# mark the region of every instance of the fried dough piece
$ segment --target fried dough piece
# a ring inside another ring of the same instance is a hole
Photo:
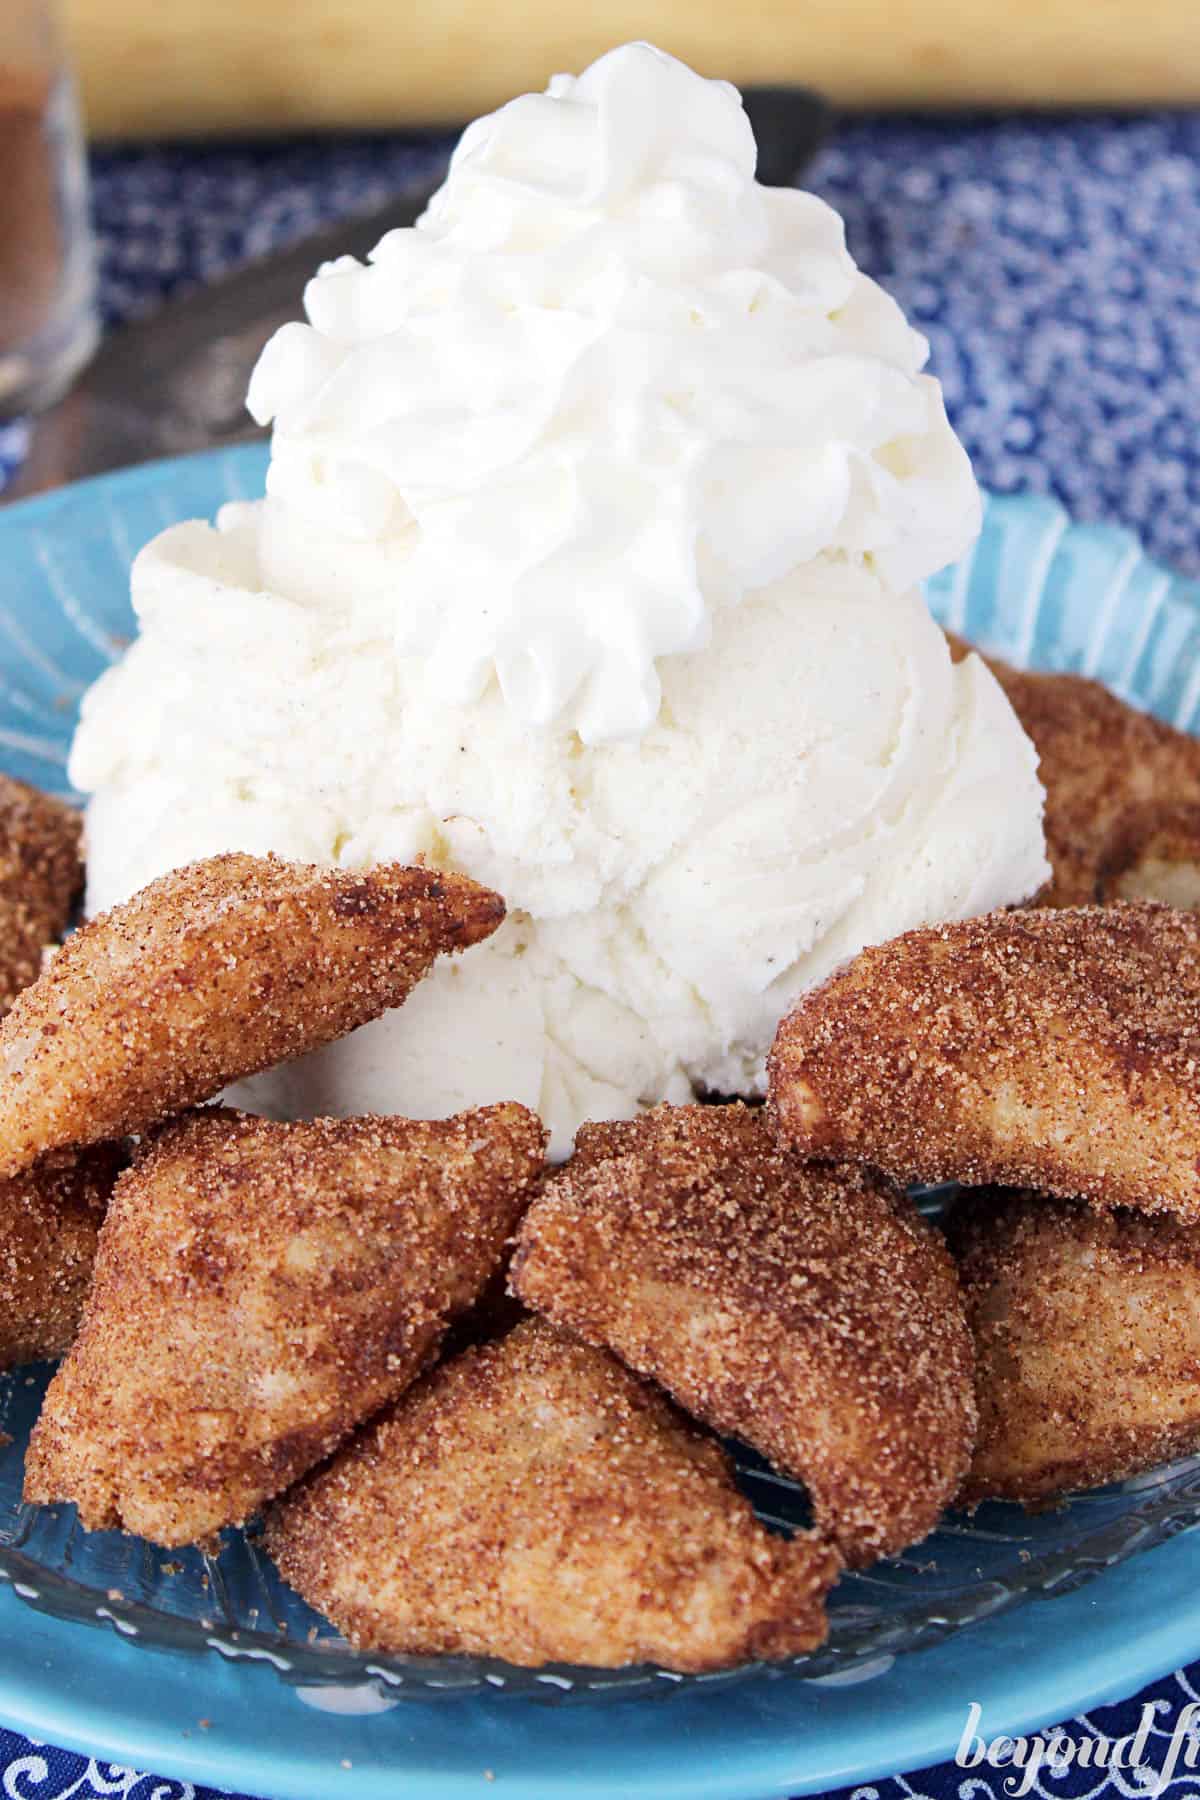
[[[490,936],[505,914],[501,898],[462,877],[392,864],[359,874],[231,853],[171,872],[72,936],[0,1026],[0,1175],[13,1173],[53,1148],[125,1136],[215,1094],[230,1082],[316,1048],[398,1005],[439,955]]]
[[[976,1341],[980,1426],[975,1458],[961,1497],[972,1504],[990,1495],[1041,1504],[1074,1489],[1103,1485],[1200,1448],[1200,1234],[1175,1220],[1120,1211],[1101,1213],[1076,1200],[1053,1200],[1026,1192],[984,1190],[965,1199],[950,1217],[950,1239],[959,1256],[965,1298]]]
[[[1076,675],[1018,670],[993,657],[985,657],[1039,753],[1039,775],[1046,790],[1045,833],[1054,879],[1037,904],[1067,906],[1123,898],[1158,899],[1176,906],[1200,907],[1200,741],[1126,704],[1099,682]],[[971,648],[948,634],[956,661]]]
[[[45,948],[60,939],[84,881],[81,854],[82,820],[77,810],[19,781],[0,774],[0,1015],[7,1010],[18,993],[38,977]]]
[[[899,1180],[1011,1185],[1200,1221],[1200,916],[1149,903],[1119,903],[1114,906],[1005,913],[914,931],[863,953],[844,971],[807,996],[781,1024],[769,1060],[769,1116],[780,1141],[809,1156],[861,1159]]]
[[[509,1279],[524,1303],[657,1380],[690,1413],[722,1432],[739,1436],[809,1489],[818,1523],[855,1567],[926,1537],[959,1486],[970,1460],[975,1424],[971,1347],[951,1258],[906,1198],[874,1175],[854,1168],[807,1166],[774,1147],[759,1113],[735,1106],[659,1107],[632,1124],[581,1129],[577,1156],[534,1203],[524,1221]]]
[[[122,1146],[105,1144],[80,1153],[68,1153],[0,1183],[0,1369],[65,1354],[74,1339],[90,1283],[99,1229],[116,1179],[128,1159]]]
[[[101,1237],[92,1290],[75,1345],[51,1385],[26,1460],[26,1499],[74,1501],[88,1529],[122,1527],[167,1547],[207,1539],[224,1524],[239,1523],[329,1452],[361,1421],[403,1390],[433,1355],[449,1320],[473,1302],[498,1264],[542,1165],[544,1134],[536,1117],[516,1104],[479,1109],[439,1123],[377,1118],[283,1124],[218,1109],[189,1115],[165,1127],[118,1184]]]
[[[1182,910],[1200,910],[1200,804],[1163,804],[1157,807],[1149,805],[1125,819],[1115,833],[1100,870],[1099,891],[1101,899],[1156,899]]]
[[[470,1350],[436,1370],[275,1510],[268,1521],[266,1544],[287,1581],[361,1649],[496,1656],[527,1667],[553,1662],[612,1667],[649,1660],[682,1671],[713,1670],[748,1660],[788,1657],[815,1648],[827,1634],[823,1597],[838,1575],[841,1559],[814,1532],[785,1540],[766,1532],[736,1489],[723,1450],[606,1353],[560,1335],[540,1320],[528,1320],[497,1343]]]

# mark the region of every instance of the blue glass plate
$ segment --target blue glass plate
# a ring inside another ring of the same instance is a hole
[[[230,1668],[251,1681],[264,1729],[311,1745],[288,1758],[287,1784],[222,1763],[220,1777],[262,1792],[327,1795],[306,1773],[323,1760],[311,1747],[313,1710],[337,1716],[336,1730],[379,1751],[383,1733],[412,1794],[426,1791],[407,1747],[423,1739],[432,1700],[456,1699],[437,1761],[439,1793],[453,1776],[475,1780],[533,1732],[541,1745],[572,1735],[529,1701],[569,1701],[581,1719],[577,1753],[594,1715],[597,1747],[607,1740],[615,1793],[666,1792],[637,1785],[652,1760],[646,1741],[676,1741],[698,1705],[747,1720],[808,1715],[812,1695],[861,1691],[884,1717],[883,1690],[925,1683],[896,1658],[953,1637],[955,1651],[997,1629],[1004,1613],[1016,1638],[1045,1651],[1042,1608],[1024,1604],[1033,1596],[1062,1595],[1200,1520],[1200,1462],[1184,1462],[1030,1520],[1014,1508],[987,1507],[971,1521],[952,1519],[920,1549],[838,1585],[828,1645],[788,1666],[685,1679],[656,1669],[523,1671],[473,1658],[375,1658],[356,1655],[279,1583],[244,1535],[232,1533],[219,1558],[156,1552],[134,1540],[79,1531],[70,1508],[24,1509],[19,1500],[21,1455],[45,1375],[26,1370],[0,1384],[0,1422],[15,1441],[0,1458],[0,1570],[13,1595],[44,1615],[26,1627],[82,1668],[102,1693],[112,1670],[113,1754],[131,1733],[146,1745],[134,1758],[169,1769],[203,1753],[161,1738],[161,1705],[180,1692],[180,1667],[199,1718],[208,1692],[227,1694]],[[135,549],[164,525],[261,491],[266,453],[257,448],[163,463],[86,483],[0,513],[0,765],[46,788],[66,791],[64,756],[80,694],[132,634],[127,569]],[[1129,533],[1075,525],[1048,499],[992,498],[974,555],[930,585],[937,615],[984,647],[1037,666],[1083,669],[1185,729],[1200,726],[1200,590],[1146,560]],[[65,1739],[76,1733],[11,1637],[0,1641],[0,1714],[46,1730],[47,1708]],[[880,1740],[855,1730],[855,1740],[804,1763],[791,1756],[785,1786],[858,1779],[889,1765]],[[786,1525],[802,1515],[799,1491],[745,1457],[743,1479],[762,1516]],[[1161,1631],[1140,1657],[1132,1619],[1121,1644],[1120,1681],[1127,1690],[1169,1664]],[[1065,1646],[1045,1694],[1094,1697],[1103,1685],[1096,1656],[1068,1663]],[[725,1746],[723,1799],[761,1791],[745,1784],[772,1730],[759,1742]],[[931,1684],[927,1734],[893,1734],[892,1767],[939,1753]],[[604,1720],[649,1711],[637,1768]],[[192,1653],[150,1660],[132,1686],[116,1676],[136,1646]],[[472,1766],[481,1721],[495,1719],[495,1754]],[[61,1620],[103,1625],[106,1634],[63,1627]],[[354,1791],[384,1793],[368,1785],[360,1761]],[[671,1696],[670,1707],[639,1708],[646,1698]],[[987,1699],[983,1670],[971,1696]],[[943,1651],[916,1661],[932,1671]],[[1175,1646],[1186,1618],[1167,1634]]]

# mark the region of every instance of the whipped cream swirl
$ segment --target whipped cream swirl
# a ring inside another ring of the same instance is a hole
[[[575,731],[586,745],[645,732],[661,711],[661,658],[706,647],[719,612],[811,562],[859,564],[897,593],[963,552],[979,526],[979,499],[967,458],[947,424],[937,383],[921,373],[928,345],[846,252],[841,219],[815,196],[756,183],[754,138],[736,91],[645,45],[629,45],[470,126],[453,156],[447,179],[416,228],[387,234],[365,265],[347,258],[324,267],[306,289],[307,324],[286,325],[266,347],[250,387],[249,409],[275,431],[260,552],[267,584],[327,603],[340,586],[359,620],[365,610],[447,704],[471,705],[495,682],[517,722]]]

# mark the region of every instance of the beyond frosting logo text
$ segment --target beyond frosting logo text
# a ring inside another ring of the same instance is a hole
[[[1152,1800],[1164,1792],[1178,1770],[1195,1770],[1200,1762],[1200,1703],[1188,1703],[1180,1712],[1157,1768],[1145,1763],[1146,1752],[1155,1727],[1156,1708],[1152,1701],[1143,1705],[1137,1730],[1117,1739],[1091,1734],[1076,1739],[1061,1727],[1027,1737],[1000,1736],[986,1741],[977,1733],[982,1710],[978,1703],[972,1701],[953,1762],[961,1769],[1011,1769],[1001,1784],[1005,1793],[1017,1800],[1033,1791],[1042,1772],[1060,1775],[1073,1767],[1129,1772],[1137,1783],[1139,1796]]]

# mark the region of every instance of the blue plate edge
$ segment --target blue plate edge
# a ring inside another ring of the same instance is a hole
[[[270,446],[264,441],[233,445],[225,448],[195,451],[164,458],[157,458],[89,476],[39,493],[6,501],[0,489],[0,528],[6,527],[11,521],[34,522],[49,518],[79,497],[86,499],[99,494],[168,480],[179,472],[232,462],[235,467],[259,465],[265,471]]]

